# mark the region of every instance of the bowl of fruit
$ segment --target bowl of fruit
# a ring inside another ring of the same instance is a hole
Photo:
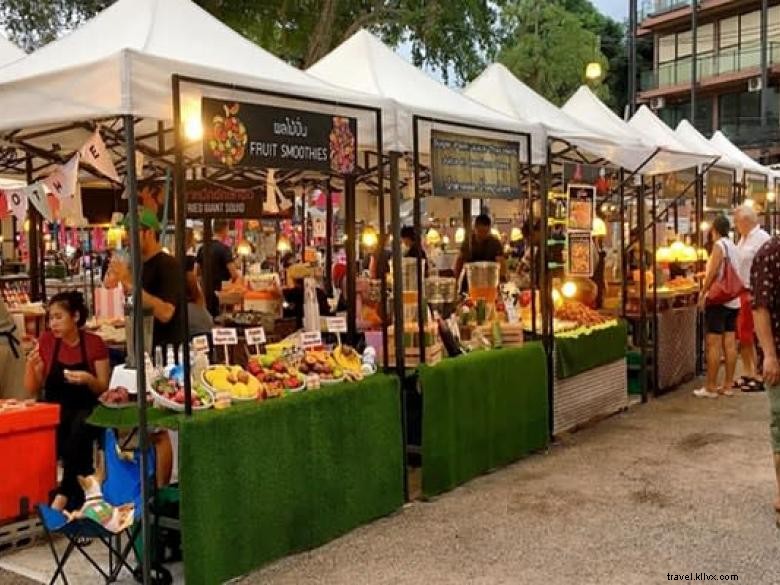
[[[267,358],[259,356],[251,356],[248,365],[248,370],[261,385],[260,397],[264,399],[277,397],[287,393],[293,393],[303,391],[306,387],[305,376],[299,371],[280,358],[269,362]]]
[[[221,393],[226,393],[231,396],[231,400],[235,402],[256,400],[261,389],[260,382],[255,377],[239,366],[216,365],[209,368],[202,373],[202,380],[206,387],[216,394]]]
[[[183,384],[176,380],[161,377],[152,381],[150,391],[154,398],[157,404],[165,408],[179,412],[185,412],[185,392]],[[199,383],[192,384],[191,395],[191,402],[192,410],[207,410],[213,406],[214,398],[212,393],[203,385]]]
[[[300,366],[300,372],[304,375],[318,375],[321,384],[332,384],[340,382],[344,379],[344,371],[336,362],[330,353],[320,350],[311,350],[306,352]]]
[[[131,400],[128,389],[120,386],[106,391],[101,394],[98,399],[101,404],[102,405],[108,408],[117,409],[127,408],[135,406],[136,402],[135,400]]]

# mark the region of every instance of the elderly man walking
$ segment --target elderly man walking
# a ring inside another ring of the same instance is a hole
[[[737,247],[739,253],[735,267],[747,289],[741,296],[741,306],[737,321],[737,339],[740,345],[740,353],[743,369],[743,377],[736,383],[742,391],[751,392],[763,391],[764,387],[757,372],[756,363],[755,334],[754,322],[751,307],[751,269],[756,255],[760,248],[770,239],[770,235],[759,226],[757,214],[751,206],[741,206],[735,212],[735,225],[740,237]]]
[[[777,524],[780,529],[780,367],[777,362],[780,351],[780,237],[774,235],[756,254],[752,267],[751,274],[755,327],[760,349],[760,365],[770,404],[771,421],[770,426],[778,491],[774,506]]]

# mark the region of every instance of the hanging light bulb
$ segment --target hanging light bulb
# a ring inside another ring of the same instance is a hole
[[[711,227],[711,225],[708,221],[704,220],[700,223],[700,231],[709,231]]]
[[[572,298],[576,295],[577,291],[577,286],[575,282],[571,281],[568,281],[563,284],[561,291],[562,295],[566,298]]]
[[[602,72],[603,74],[601,63],[593,61],[587,64],[586,69],[585,75],[588,80],[593,81],[599,80],[602,76]]]
[[[776,199],[776,192],[773,190],[771,190],[767,192],[766,197],[767,201],[770,202],[774,202]]]
[[[426,240],[428,245],[435,246],[440,244],[442,240],[440,233],[433,227],[428,230],[426,234]]]
[[[374,249],[378,243],[378,235],[375,228],[369,225],[364,227],[361,235],[361,242],[364,247],[368,249]]]
[[[753,208],[755,207],[755,203],[753,199],[749,198],[746,198],[743,203],[743,205],[747,207]]]
[[[513,242],[521,241],[523,238],[522,230],[516,227],[511,228],[510,236],[510,240]]]
[[[291,251],[292,247],[289,239],[285,236],[280,236],[277,241],[277,245],[276,248],[278,252],[282,253]]]
[[[494,237],[499,238],[501,237],[500,231],[496,228],[495,227],[491,228],[491,233]]]
[[[465,238],[465,228],[463,227],[458,227],[455,232],[455,242],[458,244],[463,243],[463,242]]]
[[[593,221],[592,231],[592,235],[596,237],[606,237],[607,233],[607,228],[606,224],[602,218],[595,217]]]

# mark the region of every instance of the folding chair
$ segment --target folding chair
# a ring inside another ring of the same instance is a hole
[[[107,584],[116,581],[123,568],[127,568],[136,578],[140,572],[129,563],[129,555],[134,552],[134,543],[141,530],[142,501],[140,452],[136,449],[130,461],[120,457],[115,431],[108,429],[105,434],[105,468],[106,478],[102,486],[103,499],[112,506],[134,503],[134,524],[122,533],[128,541],[123,545],[121,535],[108,531],[101,525],[88,518],[69,521],[62,513],[47,506],[39,506],[38,511],[56,563],[56,569],[49,585],[53,585],[60,576],[65,585],[69,585],[64,568],[75,549],[100,573]],[[102,543],[109,552],[109,567],[106,571],[89,553],[80,541],[85,538]],[[62,535],[68,543],[62,556],[58,555],[54,542],[54,535]],[[171,583],[170,573],[162,567],[155,567],[158,576],[155,581],[162,583]],[[154,449],[149,449],[149,477],[153,482],[155,465]]]

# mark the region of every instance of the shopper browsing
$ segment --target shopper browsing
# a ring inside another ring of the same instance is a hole
[[[93,474],[93,448],[99,431],[86,422],[97,403],[97,397],[107,389],[110,375],[108,349],[99,336],[82,331],[89,314],[81,292],[65,292],[54,296],[49,303],[48,312],[50,329],[41,336],[28,356],[24,380],[25,390],[35,395],[43,388],[43,400],[60,405],[60,420],[57,432],[57,453],[63,464],[63,476],[55,497],[52,507],[59,510],[79,509],[85,498],[77,477]]]
[[[744,376],[739,380],[738,385],[743,391],[752,392],[763,390],[763,385],[757,373],[754,327],[751,305],[750,275],[754,258],[760,248],[770,239],[770,235],[759,226],[757,214],[751,206],[740,206],[735,213],[735,225],[740,237],[737,247],[739,254],[736,265],[746,289],[740,297],[741,305],[737,321],[737,338],[739,342]]]
[[[716,398],[721,395],[732,395],[737,355],[735,334],[737,317],[741,300],[737,297],[727,301],[713,302],[712,294],[715,283],[723,279],[727,262],[735,263],[739,253],[735,245],[728,237],[730,226],[729,220],[721,215],[714,220],[712,225],[715,241],[712,254],[708,260],[705,277],[699,301],[700,308],[704,310],[706,335],[706,355],[707,369],[705,386],[694,391],[695,396],[702,398]],[[725,377],[721,386],[717,382],[722,351],[725,355]]]
[[[769,398],[771,418],[770,426],[778,491],[774,506],[776,514],[776,523],[780,529],[780,367],[777,362],[780,351],[780,239],[776,235],[766,242],[758,251],[753,261],[751,269],[751,289],[752,287],[755,331],[758,338],[760,350],[760,367]]]

